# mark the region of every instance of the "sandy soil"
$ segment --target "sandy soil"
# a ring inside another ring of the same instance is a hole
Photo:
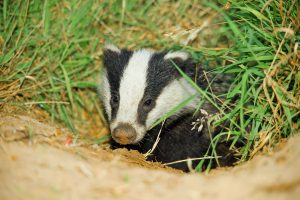
[[[130,152],[123,150],[112,151],[101,146],[93,145],[66,146],[64,143],[66,139],[67,130],[46,123],[25,115],[0,116],[0,200],[11,199],[140,199],[221,199],[300,199],[300,135],[293,136],[286,143],[279,146],[277,151],[266,155],[260,155],[248,162],[232,168],[214,170],[208,174],[184,174],[176,170],[166,168],[158,163],[151,163],[144,161],[143,156],[136,152]]]

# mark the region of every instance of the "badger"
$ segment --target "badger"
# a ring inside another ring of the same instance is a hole
[[[208,122],[210,118],[218,114],[219,110],[210,103],[206,101],[179,71],[178,68],[194,81],[198,86],[204,90],[209,89],[217,95],[222,95],[227,91],[230,84],[225,76],[213,77],[205,72],[191,57],[188,53],[181,51],[167,52],[148,49],[141,49],[132,51],[127,49],[121,49],[112,44],[106,44],[103,50],[103,70],[101,74],[99,88],[100,98],[104,107],[112,137],[110,142],[113,149],[118,148],[126,148],[132,150],[136,150],[143,154],[147,154],[147,160],[152,161],[160,162],[174,168],[187,172],[196,167],[201,159],[210,152],[212,152],[211,139],[220,132],[222,127],[212,128]],[[211,160],[210,167],[225,166],[230,166],[236,161],[226,142],[221,142],[216,145],[215,151],[218,155],[217,159]],[[170,112],[173,114],[154,127],[153,124],[163,117],[165,114]],[[173,109],[190,97],[194,97],[189,101],[178,109]],[[200,108],[198,104],[202,101]]]

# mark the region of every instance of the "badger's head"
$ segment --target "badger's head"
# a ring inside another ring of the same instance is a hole
[[[140,141],[151,127],[151,125],[163,115],[172,109],[190,96],[195,94],[196,92],[179,73],[175,67],[173,62],[183,69],[193,68],[192,61],[187,53],[183,52],[159,52],[144,49],[135,51],[130,51],[126,49],[120,49],[112,45],[106,45],[103,52],[104,70],[101,77],[100,89],[100,97],[104,105],[107,115],[113,139],[120,144],[134,144]],[[177,115],[187,110],[195,109],[197,101],[193,101],[177,112]]]

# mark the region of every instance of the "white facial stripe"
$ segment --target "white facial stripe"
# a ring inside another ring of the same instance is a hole
[[[108,116],[109,120],[111,120],[111,111],[110,100],[111,96],[110,87],[107,77],[107,73],[108,72],[104,71],[103,72],[102,78],[100,84],[99,91],[101,95],[100,97],[101,97],[103,103]]]
[[[189,97],[195,94],[197,94],[197,91],[183,78],[178,79],[173,81],[165,87],[159,96],[156,101],[156,106],[152,109],[148,115],[146,122],[146,129],[149,130],[153,123],[157,120],[163,115],[185,100]],[[194,100],[187,105],[186,104],[185,109],[195,109],[197,106],[198,101],[199,103],[199,96],[198,98],[194,98]],[[180,110],[176,112],[181,112]],[[175,115],[177,114],[179,113],[175,113]]]
[[[138,107],[139,103],[143,97],[146,86],[146,79],[147,75],[148,63],[154,51],[145,50],[141,50],[133,53],[133,54],[129,61],[127,66],[124,71],[123,75],[120,82],[120,87],[119,91],[120,97],[119,107],[117,113],[116,118],[111,125],[112,130],[120,123],[129,123],[135,127],[138,133],[137,138],[140,138],[140,134],[145,134],[139,132],[145,128],[138,127],[137,119],[137,115]],[[144,136],[142,135],[141,138]]]
[[[170,59],[179,58],[183,60],[185,60],[189,58],[189,54],[185,52],[175,51],[177,52],[173,52],[167,53],[164,57],[164,59]]]

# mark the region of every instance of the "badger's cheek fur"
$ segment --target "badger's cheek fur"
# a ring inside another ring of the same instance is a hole
[[[125,145],[130,144],[135,144],[142,140],[146,133],[146,128],[143,126],[131,123],[119,122],[112,122],[110,126],[112,137],[117,143]]]

